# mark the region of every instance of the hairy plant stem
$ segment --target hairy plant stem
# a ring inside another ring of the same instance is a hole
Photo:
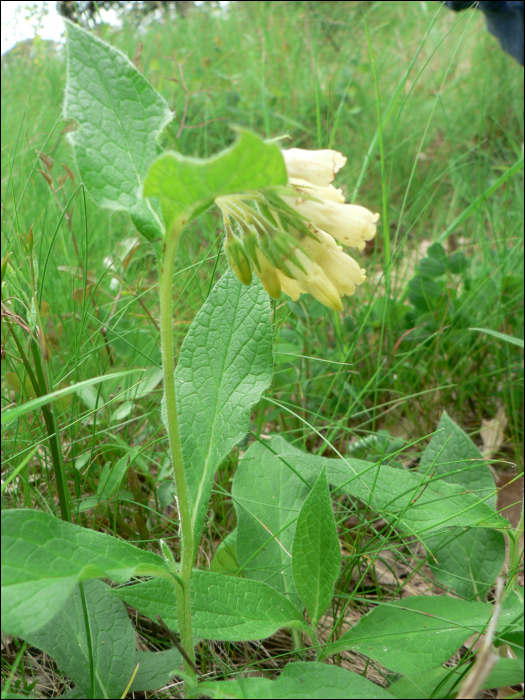
[[[180,577],[183,585],[175,584],[181,644],[193,665],[195,664],[190,603],[190,581],[193,565],[194,549],[193,532],[191,520],[191,508],[188,496],[183,464],[179,432],[175,387],[172,317],[172,278],[174,261],[180,236],[183,226],[179,225],[173,228],[170,235],[166,237],[164,249],[160,262],[159,276],[161,345],[164,380],[166,419],[178,505],[180,521],[181,544]],[[191,665],[185,660],[184,667],[187,679],[195,679],[195,674]]]

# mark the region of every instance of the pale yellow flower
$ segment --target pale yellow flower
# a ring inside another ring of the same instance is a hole
[[[331,150],[308,151],[301,149],[282,150],[288,177],[288,187],[284,190],[270,190],[218,198],[217,203],[223,211],[227,233],[225,249],[229,263],[239,279],[246,285],[250,281],[249,259],[255,272],[270,296],[276,300],[283,292],[296,302],[303,293],[308,293],[326,306],[336,311],[342,311],[342,296],[354,294],[357,286],[366,280],[365,272],[353,258],[346,254],[336,241],[363,250],[366,242],[374,237],[379,216],[358,205],[345,204],[342,191],[332,185],[335,175],[346,164],[346,158],[338,152]],[[231,232],[230,218],[237,223],[237,236]]]
[[[329,149],[312,151],[295,148],[281,151],[284,159],[287,173],[289,178],[299,178],[308,182],[314,185],[322,186],[327,186],[334,180],[335,174],[346,164],[347,158],[340,153]]]
[[[287,265],[298,285],[301,290],[310,294],[324,305],[336,311],[342,311],[342,307],[341,296],[331,280],[329,276],[330,270],[327,274],[323,268],[315,262],[307,255],[297,248],[294,252],[294,256],[298,264],[291,261],[287,261]]]
[[[297,301],[300,297],[300,293],[307,293],[305,289],[300,286],[297,280],[289,278],[283,273],[279,270],[276,271],[280,280],[282,292],[289,296],[293,301]]]
[[[376,234],[376,228],[375,224],[379,218],[379,214],[374,214],[365,208],[357,205],[345,204],[331,200],[315,201],[298,196],[297,198],[282,197],[288,204],[317,228],[321,228],[329,233],[340,242],[347,246],[363,250],[367,241],[371,240]]]
[[[342,251],[342,247],[337,245],[332,236],[319,229],[315,232],[319,242],[306,237],[300,243],[310,256],[326,273],[340,296],[354,294],[357,285],[362,284],[366,278],[365,270],[361,268],[353,258]]]
[[[340,203],[344,203],[345,199],[341,189],[337,189],[332,185],[324,186],[322,187],[299,178],[289,178],[289,184],[299,191],[321,200],[325,200],[334,201]]]

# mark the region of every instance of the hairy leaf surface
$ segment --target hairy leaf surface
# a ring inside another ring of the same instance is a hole
[[[336,642],[327,646],[328,655],[351,649],[372,658],[393,671],[405,674],[416,674],[435,668],[450,658],[469,636],[484,630],[494,609],[490,603],[470,602],[444,596],[414,596],[402,600],[380,605],[362,618]],[[519,628],[523,626],[521,607],[517,600],[503,608],[498,621],[498,629],[515,626]]]
[[[292,567],[295,585],[300,596],[307,609],[314,628],[329,605],[333,595],[335,583],[339,575],[341,563],[339,540],[332,509],[332,504],[325,470],[324,468],[305,501],[299,515],[293,543],[292,558]]]
[[[241,284],[232,272],[227,272],[216,285],[195,318],[183,343],[175,375],[179,420],[179,427],[188,492],[192,508],[192,522],[196,548],[201,535],[215,473],[221,462],[248,431],[250,410],[270,384],[273,368],[271,323],[269,299],[261,284],[257,282],[248,287]]]
[[[155,554],[138,549],[132,545],[107,535],[64,522],[47,513],[31,510],[11,509],[2,512],[2,627],[5,632],[24,637],[40,629],[56,615],[70,595],[78,581],[103,577],[107,577],[119,582],[128,581],[133,575],[168,575],[163,560]]]
[[[195,636],[213,640],[232,641],[243,641],[266,638],[282,627],[290,627],[298,629],[307,629],[300,612],[281,594],[262,582],[228,576],[208,571],[194,571],[191,579],[192,611],[193,632]],[[171,629],[177,629],[175,592],[170,582],[162,579],[156,579],[139,584],[116,589],[112,592],[155,621],[158,614]]]
[[[65,94],[64,116],[78,122],[78,130],[69,134],[83,182],[93,199],[100,207],[129,211],[138,230],[151,242],[163,236],[163,228],[159,218],[149,201],[142,199],[143,183],[149,168],[158,155],[157,139],[161,131],[172,119],[172,113],[163,97],[156,91],[123,53],[72,22],[67,22],[67,82]]]
[[[300,605],[293,579],[291,567],[291,553],[297,518],[314,479],[301,477],[267,449],[258,449],[255,442],[246,452],[240,461],[233,479],[232,493],[237,513],[237,555],[244,575],[248,578],[264,581],[288,597],[296,605]]]
[[[387,691],[358,674],[336,666],[313,662],[294,662],[286,665],[280,676],[274,681],[264,678],[248,678],[223,682],[208,682],[201,685],[202,689],[213,698],[260,699],[272,698],[279,699],[303,698],[307,700],[311,698],[328,700],[352,698],[373,699],[393,698],[393,696]]]

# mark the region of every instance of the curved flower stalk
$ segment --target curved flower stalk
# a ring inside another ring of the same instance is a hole
[[[282,291],[295,301],[304,293],[309,293],[326,306],[336,311],[342,311],[342,297],[354,294],[357,286],[366,281],[365,271],[337,243],[363,250],[366,242],[374,237],[379,216],[360,206],[345,203],[342,193],[331,184],[336,174],[346,164],[346,158],[339,152],[327,149],[315,151],[290,149],[281,151],[285,163],[288,180],[287,187],[275,188],[249,193],[216,198],[216,202],[223,213],[226,235],[225,251],[230,266],[242,283],[248,285],[252,282],[252,268],[271,298],[278,299]]]

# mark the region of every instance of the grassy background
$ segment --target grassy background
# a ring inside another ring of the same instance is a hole
[[[276,368],[273,386],[252,417],[254,434],[280,431],[301,447],[330,454],[333,449],[367,459],[386,459],[412,467],[444,409],[480,444],[481,421],[497,418],[507,425],[495,454],[497,471],[523,461],[523,353],[518,347],[467,329],[480,326],[523,338],[523,189],[520,171],[485,199],[481,196],[521,157],[523,138],[523,71],[486,31],[481,12],[452,13],[433,2],[253,2],[232,4],[224,11],[197,9],[181,21],[154,20],[138,28],[130,16],[121,31],[99,25],[96,33],[129,55],[177,113],[163,144],[189,155],[210,156],[234,140],[230,122],[248,127],[269,138],[284,137],[285,146],[338,149],[349,158],[336,183],[350,200],[382,213],[378,237],[359,258],[369,278],[338,316],[307,296],[296,305],[283,298],[273,306],[276,331]],[[55,405],[71,501],[79,522],[137,541],[177,537],[167,473],[166,442],[161,424],[155,259],[146,245],[134,240],[135,232],[128,216],[98,210],[66,174],[77,174],[61,111],[65,74],[65,49],[38,39],[16,46],[2,61],[2,241],[22,279],[29,279],[29,265],[20,237],[32,227],[40,275],[38,287],[50,352],[50,383],[57,388],[111,371],[146,366],[151,377],[150,390],[137,397],[126,380],[107,382]],[[212,209],[185,230],[177,264],[174,327],[178,344],[213,283],[225,270],[219,213]],[[44,420],[36,412],[5,428],[2,446],[6,475],[24,465],[6,492],[8,506],[57,508]],[[220,469],[200,561],[203,566],[233,524],[233,505],[225,498],[237,458],[236,453]],[[135,457],[126,485],[140,505],[117,500],[92,508],[104,468],[131,453]],[[24,370],[12,338],[5,335],[1,401],[5,407],[26,398]],[[459,265],[428,284],[415,276],[429,246],[448,231],[444,249]],[[477,199],[471,214],[450,232],[450,225]],[[54,159],[52,170],[38,158],[40,150]],[[122,261],[109,271],[110,257]]]

